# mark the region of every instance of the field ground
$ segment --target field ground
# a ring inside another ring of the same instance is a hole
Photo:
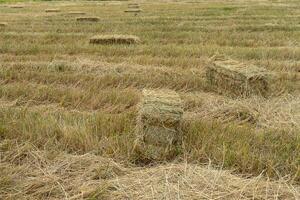
[[[300,163],[300,1],[253,0],[245,1],[200,0],[179,2],[167,1],[140,1],[142,12],[136,15],[124,12],[130,2],[118,1],[61,1],[12,3],[21,4],[24,8],[11,8],[11,3],[0,3],[0,23],[8,23],[0,28],[0,168],[0,199],[210,199],[300,199]],[[185,138],[175,161],[145,165],[133,151],[137,106],[140,101],[142,88],[167,88],[177,91],[183,100],[185,115],[182,130]],[[246,98],[235,98],[213,92],[205,79],[205,67],[211,63],[213,57],[229,58],[263,67],[280,76],[280,80],[273,85],[276,92],[269,98],[254,96]],[[89,45],[89,38],[97,34],[106,35],[114,34],[137,35],[143,42],[133,45]],[[74,16],[67,13],[74,11],[86,12],[86,16],[95,16],[101,19],[97,22],[77,22]],[[59,13],[46,13],[45,9],[61,9]]]

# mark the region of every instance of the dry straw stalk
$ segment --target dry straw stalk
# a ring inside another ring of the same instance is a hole
[[[93,44],[131,44],[140,43],[140,39],[136,36],[130,35],[98,35],[91,38],[90,39],[90,43]]]
[[[180,128],[183,112],[181,99],[177,93],[173,91],[169,90],[148,90],[144,89],[143,92],[143,99],[140,105],[140,108],[137,120],[137,125],[136,132],[141,153],[144,159],[157,160],[162,160],[171,158],[176,152],[177,146],[181,141]]]
[[[225,61],[216,61],[211,65],[207,69],[207,74],[206,72],[208,82],[212,88],[216,89],[218,92],[244,96],[249,96],[250,94],[254,94],[264,96],[268,95],[269,89],[269,74],[264,68],[260,68],[252,65],[246,65],[233,60],[227,60]]]

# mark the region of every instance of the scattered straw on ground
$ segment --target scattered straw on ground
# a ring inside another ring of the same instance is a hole
[[[76,155],[67,154],[63,152],[51,151],[42,151],[27,143],[23,144],[19,144],[13,140],[5,140],[0,143],[1,158],[0,167],[2,173],[0,173],[0,198],[5,199],[119,199],[233,199],[299,199],[300,192],[299,188],[288,184],[282,180],[275,182],[268,181],[260,177],[248,178],[236,176],[227,171],[215,170],[208,167],[186,164],[169,164],[152,167],[139,168],[125,167],[117,163],[110,159],[97,156],[92,154]]]
[[[137,36],[129,35],[98,35],[91,38],[90,39],[90,43],[93,44],[132,44],[139,43],[140,41],[140,40]]]

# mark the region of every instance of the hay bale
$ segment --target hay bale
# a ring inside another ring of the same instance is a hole
[[[6,27],[8,24],[4,22],[0,22],[0,27]]]
[[[128,4],[128,8],[140,8],[139,4]]]
[[[140,42],[140,39],[138,37],[131,35],[97,35],[99,36],[95,36],[91,38],[90,39],[90,43],[93,44],[135,44]]]
[[[96,22],[100,20],[98,17],[79,17],[75,19],[77,20],[75,21],[82,22]]]
[[[49,13],[53,13],[60,12],[60,10],[58,9],[46,9],[45,12]]]
[[[71,12],[66,13],[69,15],[84,15],[87,13],[83,12],[77,11],[73,11]]]
[[[225,93],[233,95],[244,96],[248,96],[254,94],[264,96],[268,95],[269,89],[269,74],[266,69],[257,67],[252,65],[246,65],[233,60],[228,60],[226,61],[215,61],[212,65],[208,66],[206,73],[207,80],[209,85],[214,89],[221,93]]]
[[[13,5],[9,7],[12,8],[16,8],[14,9],[24,8],[24,6],[18,5]]]
[[[130,10],[126,10],[123,12],[128,13],[139,13],[143,11],[140,9],[128,9]]]
[[[161,160],[170,159],[175,156],[182,137],[180,133],[180,128],[183,112],[181,99],[177,93],[173,91],[169,90],[149,90],[143,89],[143,99],[140,105],[139,113],[137,119],[137,125],[136,130],[137,138],[137,149],[143,159],[155,160],[157,161]]]

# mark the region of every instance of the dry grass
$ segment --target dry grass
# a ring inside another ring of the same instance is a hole
[[[288,184],[283,179],[275,182],[267,180],[260,176],[252,178],[242,177],[233,175],[228,171],[215,170],[208,166],[204,167],[188,164],[166,164],[158,166],[145,168],[133,168],[118,164],[111,159],[93,155],[94,154],[72,155],[64,152],[50,151],[42,151],[31,145],[29,143],[19,144],[14,140],[3,140],[0,146],[2,156],[0,167],[3,173],[0,174],[0,195],[1,199],[104,199],[218,199],[298,199],[300,194],[299,188]]]
[[[8,22],[8,26],[0,29],[0,167],[4,173],[0,173],[0,199],[61,199],[69,197],[92,199],[141,199],[145,198],[168,199],[227,199],[273,199],[297,199],[299,192],[292,184],[300,184],[299,162],[300,152],[300,102],[299,95],[300,90],[299,69],[300,60],[299,37],[299,2],[290,0],[284,1],[211,1],[201,0],[196,2],[146,2],[141,4],[145,13],[138,16],[123,12],[128,6],[128,2],[61,1],[57,2],[31,2],[20,4],[25,8],[18,10],[11,9],[8,3],[0,7],[1,22]],[[134,151],[136,126],[143,88],[154,90],[163,88],[176,91],[182,100],[184,113],[181,128],[183,137],[173,162],[151,167]],[[206,80],[206,68],[214,55],[223,55],[250,66],[254,65],[275,75],[275,83],[269,83],[270,90],[277,89],[276,94],[263,98],[258,95],[241,97],[220,94],[213,92]],[[86,40],[94,35],[112,35],[121,33],[138,36],[143,40],[137,45],[92,45]],[[66,14],[75,11],[81,11],[97,18],[101,23],[80,23]],[[62,9],[62,14],[57,15],[45,13],[48,8]],[[203,166],[234,170],[235,177],[223,170],[217,171]]]
[[[96,36],[92,36],[94,37],[90,38],[90,43],[93,44],[135,44],[140,43],[140,39],[136,36],[130,35],[98,35]]]

